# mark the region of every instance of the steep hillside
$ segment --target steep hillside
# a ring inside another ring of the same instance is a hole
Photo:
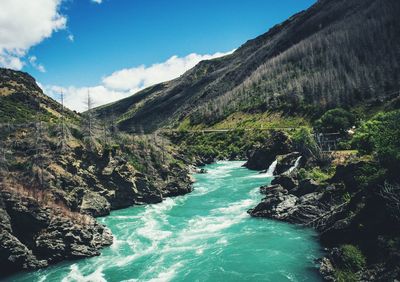
[[[400,22],[398,18],[400,3],[395,0],[320,0],[308,10],[296,15],[257,38],[249,41],[232,54],[222,58],[202,62],[179,78],[144,90],[137,94],[112,104],[101,107],[96,110],[98,115],[105,117],[112,113],[119,116],[120,129],[134,131],[143,128],[150,131],[160,127],[176,127],[183,123],[208,127],[226,118],[233,113],[240,112],[252,113],[277,112],[287,115],[302,115],[311,118],[319,117],[327,109],[340,106],[349,107],[366,101],[370,103],[390,99],[397,95],[399,89],[400,47]]]
[[[62,107],[59,103],[44,94],[40,87],[36,83],[35,79],[26,73],[0,68],[0,123],[22,123],[31,122],[32,120],[55,121],[59,118],[63,111],[64,116],[72,121],[79,119],[78,115],[67,109]]]
[[[0,69],[0,111],[1,115],[0,132],[0,262],[3,267],[0,276],[24,269],[35,269],[64,260],[99,255],[99,249],[112,243],[112,234],[107,228],[97,223],[93,217],[107,215],[112,210],[148,203],[159,203],[166,197],[181,195],[191,191],[191,179],[189,175],[189,166],[182,161],[178,152],[162,136],[128,135],[118,132],[99,123],[89,115],[79,115],[68,110],[63,110],[61,105],[43,94],[33,78],[25,73],[10,70]],[[86,126],[90,117],[90,130]]]

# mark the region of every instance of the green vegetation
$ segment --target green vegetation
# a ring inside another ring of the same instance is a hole
[[[261,131],[259,130],[231,130],[233,131],[221,132],[197,132],[183,131],[174,133],[170,138],[172,139],[173,143],[178,144],[182,151],[184,151],[187,156],[192,157],[201,156],[207,159],[245,159],[246,152],[257,144],[263,143],[270,135],[270,131],[266,130]]]
[[[27,106],[25,102],[12,95],[11,96],[0,97],[0,123],[25,123],[30,122],[34,120],[49,121],[55,118],[50,112],[45,111],[41,111],[35,110],[35,107],[38,108],[38,105],[31,106]]]
[[[350,112],[340,108],[336,108],[328,111],[317,121],[315,126],[318,131],[325,132],[335,132],[344,133],[353,126],[354,126],[356,122],[356,118],[354,114]]]
[[[308,151],[312,153],[312,154],[316,154],[318,150],[318,147],[312,133],[311,128],[305,127],[301,127],[293,132],[295,133],[290,134],[295,145],[299,151],[304,153]]]
[[[343,268],[347,270],[358,271],[365,267],[366,263],[366,260],[360,249],[353,245],[348,244],[346,245],[342,245],[340,249],[342,253],[343,267]]]
[[[400,110],[384,113],[380,113],[368,121],[363,123],[353,139],[353,145],[363,154],[374,154],[382,165],[390,171],[395,172],[400,166]]]
[[[321,169],[320,167],[316,166],[307,170],[303,168],[299,169],[298,176],[300,180],[301,180],[309,178],[314,180],[321,184],[325,184],[326,183],[328,179],[332,178],[335,172],[335,167],[331,166],[327,169]]]
[[[341,282],[354,281],[359,281],[358,276],[357,278],[356,272],[362,270],[366,265],[366,259],[360,250],[354,245],[347,244],[341,246],[340,249],[341,255],[340,260],[340,268],[335,271],[335,276],[337,280]]]

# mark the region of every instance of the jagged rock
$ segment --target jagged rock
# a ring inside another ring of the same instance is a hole
[[[33,269],[40,268],[59,261],[79,257],[87,257],[99,254],[99,249],[112,243],[112,236],[110,231],[105,227],[97,223],[92,219],[89,221],[82,221],[81,215],[69,213],[60,209],[52,209],[40,206],[35,199],[15,194],[11,192],[0,191],[0,216],[1,220],[0,239],[0,262],[3,275],[26,269]]]
[[[323,257],[320,261],[320,264],[319,271],[321,275],[325,281],[336,281],[334,274],[335,274],[335,270],[333,266],[331,261],[327,257]]]
[[[172,197],[182,195],[188,193],[192,191],[192,189],[191,185],[182,186],[182,184],[178,182],[171,182],[169,183],[168,183],[164,190],[165,191],[163,195],[165,197]]]
[[[273,162],[276,158],[277,155],[281,155],[289,153],[292,147],[291,141],[286,134],[280,131],[277,131],[272,133],[271,139],[268,139],[267,143],[259,146],[253,150],[248,153],[248,159],[244,166],[250,169],[255,170],[264,170],[268,168]]]
[[[317,192],[321,191],[322,187],[315,181],[311,179],[304,179],[299,182],[298,187],[297,187],[291,191],[291,193],[299,197],[315,192]]]
[[[253,209],[249,211],[250,215],[256,217],[263,217],[275,219],[283,219],[287,217],[287,213],[295,206],[298,199],[295,195],[284,195],[278,192],[276,196],[270,197],[265,198],[262,202]]]
[[[195,171],[200,174],[204,174],[207,173],[207,170],[203,168],[200,168]]]
[[[140,196],[136,196],[135,201],[140,204],[147,203],[158,203],[162,202],[163,198],[163,197],[160,190],[156,189],[146,178],[138,178],[135,183],[137,191],[138,191]]]
[[[2,272],[1,274],[4,275],[12,273],[17,271],[22,270],[34,269],[47,266],[48,265],[46,261],[37,259],[27,247],[23,244],[14,236],[6,230],[0,230],[0,260]]]
[[[289,191],[293,189],[298,185],[298,181],[292,177],[288,175],[284,174],[281,174],[273,179],[271,183],[273,185],[280,185],[284,188]]]
[[[287,171],[292,167],[295,165],[296,161],[300,156],[301,154],[298,152],[295,152],[284,155],[281,155],[277,156],[276,161],[277,159],[277,164],[274,173],[275,175],[279,175]]]
[[[83,195],[82,202],[80,207],[80,211],[84,213],[89,214],[96,217],[99,216],[104,216],[109,214],[110,212],[111,206],[107,199],[100,195],[100,194],[88,191],[84,196]]]
[[[335,175],[331,178],[330,182],[333,183],[339,183],[341,182],[345,184],[347,189],[350,191],[352,191],[358,187],[356,177],[358,173],[357,173],[366,163],[362,161],[351,163],[344,165],[337,165]]]
[[[280,192],[284,194],[286,194],[289,192],[280,185],[278,184],[275,185],[265,186],[261,186],[260,189],[260,193],[265,195],[274,194],[278,192]]]

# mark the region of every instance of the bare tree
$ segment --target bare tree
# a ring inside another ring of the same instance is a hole
[[[93,113],[94,102],[90,94],[89,90],[88,89],[87,99],[85,102],[86,107],[86,111],[83,115],[83,132],[85,140],[91,149],[92,148],[93,148],[95,141],[94,143],[95,133],[95,125]]]
[[[117,121],[116,117],[114,113],[111,113],[109,120],[110,125],[109,128],[110,133],[112,138],[116,138],[118,135],[119,130],[118,128]]]
[[[46,141],[46,134],[47,128],[45,122],[40,121],[35,124],[34,138],[33,151],[32,165],[33,164],[32,168],[33,182],[37,183],[41,186],[45,186],[44,179],[44,173],[46,157],[47,146]]]
[[[385,203],[391,215],[398,221],[400,221],[400,185],[398,184],[393,184],[385,183],[381,190],[379,194],[385,201]]]
[[[59,127],[58,134],[59,139],[58,148],[59,148],[61,152],[65,152],[67,150],[68,146],[67,142],[70,135],[70,133],[66,122],[65,115],[64,99],[64,95],[62,91],[61,92],[60,97],[61,107],[59,123]]]

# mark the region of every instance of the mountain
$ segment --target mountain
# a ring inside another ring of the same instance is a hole
[[[230,55],[209,61],[203,61],[177,79],[150,87],[130,97],[96,109],[97,115],[105,117],[111,114],[116,115],[121,129],[128,131],[137,131],[143,128],[148,132],[161,127],[178,127],[183,124],[193,126],[210,127],[236,113],[262,113],[269,112],[305,116],[312,119],[317,118],[328,109],[339,107],[352,107],[357,105],[390,99],[400,90],[400,22],[398,18],[400,3],[396,0],[320,0],[309,9],[293,16],[286,21],[274,27],[264,34],[246,43]]]
[[[0,123],[26,123],[34,120],[51,121],[57,121],[63,112],[65,118],[73,120],[79,119],[77,114],[63,107],[59,103],[43,93],[42,89],[37,85],[35,79],[28,74],[23,72],[0,68]]]

